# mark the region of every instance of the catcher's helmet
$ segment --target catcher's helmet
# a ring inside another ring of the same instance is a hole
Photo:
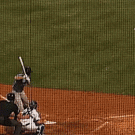
[[[28,66],[26,66],[25,69],[27,75],[30,75],[31,73],[32,72],[30,67]]]
[[[31,101],[31,103],[29,105],[31,110],[38,108],[37,107],[37,102],[35,101]]]
[[[7,98],[9,101],[13,101],[14,103],[15,98],[15,94],[13,93],[9,93],[7,94]]]

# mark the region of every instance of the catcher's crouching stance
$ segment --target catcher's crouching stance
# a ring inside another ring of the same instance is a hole
[[[30,132],[28,131],[32,132],[36,132],[36,135],[42,135],[44,130],[44,126],[45,127],[43,123],[39,123],[40,119],[39,113],[38,113],[36,109],[37,107],[37,103],[36,101],[32,101],[29,106],[31,107],[27,108],[23,111],[23,115],[26,116],[24,115],[28,115],[30,116],[29,119],[21,119],[20,121],[22,124],[22,128],[26,133],[26,131]]]

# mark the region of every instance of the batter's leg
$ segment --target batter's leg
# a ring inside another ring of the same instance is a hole
[[[21,93],[20,92],[12,91],[15,95],[15,103],[18,107],[21,113],[22,112],[23,112],[24,109],[23,104],[21,97]]]
[[[29,101],[24,91],[22,91],[21,94],[21,98],[23,102],[23,105],[26,107],[28,107],[29,103]]]

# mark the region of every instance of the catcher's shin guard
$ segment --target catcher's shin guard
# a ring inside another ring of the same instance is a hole
[[[44,130],[45,126],[44,124],[43,124],[39,126],[37,130],[36,135],[43,135]]]

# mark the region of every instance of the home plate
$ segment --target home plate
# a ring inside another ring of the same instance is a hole
[[[52,124],[56,124],[56,122],[52,121],[47,121],[43,124],[47,124],[45,125],[49,124],[47,125]]]

